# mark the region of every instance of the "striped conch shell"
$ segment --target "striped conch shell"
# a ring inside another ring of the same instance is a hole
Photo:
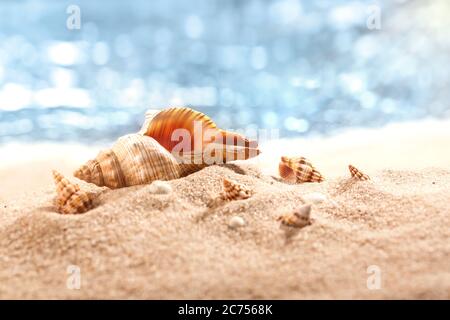
[[[349,165],[348,167],[352,177],[362,181],[370,180],[370,177],[362,172],[352,165]]]
[[[149,183],[156,180],[169,180],[178,178],[182,175],[179,166],[175,158],[154,139],[150,137],[139,134],[129,134],[118,139],[111,149],[105,150],[100,152],[95,159],[89,161],[74,172],[74,176],[84,181],[96,184],[98,186],[105,186],[113,189],[130,186]]]
[[[307,204],[308,205],[303,205],[297,208],[291,212],[287,214],[277,217],[277,221],[280,221],[281,225],[289,227],[302,228],[306,226],[311,224],[310,216],[311,210],[311,205]]]
[[[159,111],[155,111],[151,110],[146,113],[146,120],[139,133],[153,138],[176,157],[179,163],[183,175],[189,174],[209,165],[229,162],[235,160],[245,160],[256,156],[260,153],[257,142],[249,139],[240,134],[220,129],[217,126],[208,116],[198,111],[185,107],[175,107]]]
[[[189,108],[170,108],[157,112],[147,112],[145,122],[139,133],[131,134],[120,138],[111,149],[103,151],[93,160],[89,161],[73,173],[77,178],[93,183],[99,186],[106,186],[110,188],[117,188],[150,183],[156,180],[169,180],[182,177],[199,170],[206,166],[234,160],[247,159],[259,154],[256,141],[251,141],[242,135],[218,129],[212,120],[204,114]]]
[[[253,194],[253,191],[245,186],[234,181],[230,180],[224,177],[222,181],[223,188],[221,193],[216,197],[211,199],[207,206],[213,208],[218,206],[226,202],[236,200],[242,200],[250,198]]]
[[[53,177],[56,185],[56,189],[57,195],[55,199],[55,204],[58,211],[63,214],[74,214],[83,213],[89,210],[93,207],[93,202],[92,204],[93,197],[91,194],[81,190],[78,185],[70,182],[65,178],[57,171],[53,170]]]
[[[250,198],[253,194],[253,191],[245,186],[234,181],[224,178],[223,181],[223,191],[221,195],[222,199],[227,200],[225,201],[239,200],[246,199]]]
[[[320,182],[324,181],[324,179],[320,172],[312,165],[310,161],[303,157],[290,157],[282,156],[279,165],[279,173],[281,177],[285,180],[289,182],[297,183],[312,182]]]

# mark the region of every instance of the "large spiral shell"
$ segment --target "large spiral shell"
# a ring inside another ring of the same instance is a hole
[[[239,134],[219,129],[211,119],[202,113],[189,108],[171,108],[160,111],[147,111],[145,123],[139,133],[127,135],[119,139],[112,148],[99,153],[97,157],[76,170],[74,174],[77,178],[93,183],[99,186],[106,186],[110,188],[118,188],[149,183],[155,180],[170,180],[185,176],[201,169],[208,165],[219,164],[235,160],[244,160],[255,156],[259,154],[256,141],[252,141]]]
[[[175,158],[155,140],[150,137],[137,134],[129,134],[118,139],[118,140],[111,149],[101,151],[95,159],[89,161],[74,172],[74,176],[87,182],[91,182],[99,186],[106,186],[113,189],[118,188],[142,184],[150,183],[155,180],[169,180],[178,178],[182,175],[179,166]]]
[[[179,159],[183,159],[184,162],[195,163],[200,167],[217,163],[223,163],[235,160],[245,160],[256,156],[260,153],[257,142],[249,139],[240,134],[219,129],[213,121],[206,115],[198,111],[185,107],[176,107],[158,111],[149,110],[146,114],[146,120],[139,133],[152,137]]]

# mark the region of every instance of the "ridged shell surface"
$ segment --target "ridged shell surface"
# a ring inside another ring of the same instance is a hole
[[[352,177],[362,181],[365,181],[370,180],[370,177],[366,174],[361,171],[352,165],[349,165],[348,167]]]
[[[152,137],[179,159],[184,159],[188,161],[192,164],[196,158],[195,163],[201,167],[201,163],[208,165],[216,163],[223,163],[235,160],[244,160],[258,155],[259,151],[257,142],[249,139],[240,134],[219,129],[210,117],[198,111],[185,107],[175,107],[159,111],[150,110],[146,114],[146,119],[142,128],[139,133]],[[193,170],[197,169],[194,165]]]
[[[245,186],[234,181],[228,179],[223,177],[222,184],[222,190],[220,194],[216,197],[211,199],[210,200],[207,206],[213,208],[221,205],[229,201],[238,200],[244,200],[250,198],[254,194],[253,190],[252,190]]]
[[[149,183],[156,180],[169,180],[181,177],[181,171],[177,160],[153,138],[139,134],[129,134],[118,139],[111,149],[101,151],[95,159],[89,161],[75,172],[74,176],[87,182],[91,182],[99,186],[106,186],[113,189],[118,188]]]
[[[93,207],[92,198],[90,194],[86,192],[81,190],[77,184],[72,183],[65,178],[58,172],[54,170],[53,172],[53,176],[56,187],[56,191],[57,195],[55,199],[55,204],[58,211],[63,214],[74,214],[83,213],[89,210]]]
[[[303,157],[290,157],[282,156],[279,165],[279,173],[281,177],[285,180],[289,182],[301,183],[308,182],[320,182],[324,181],[322,174],[314,167],[310,161]]]

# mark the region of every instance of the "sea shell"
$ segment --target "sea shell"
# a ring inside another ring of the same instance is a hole
[[[182,107],[176,107],[159,111],[151,110],[146,113],[146,118],[144,124],[139,133],[152,137],[157,141],[166,149],[174,155],[180,163],[187,164],[181,166],[183,172],[188,173],[195,171],[202,168],[207,165],[229,162],[235,160],[245,160],[256,156],[260,153],[257,142],[249,139],[237,133],[232,132],[219,129],[215,123],[206,115],[190,108]]]
[[[111,149],[101,151],[95,159],[91,160],[75,171],[74,176],[84,181],[96,184],[98,186],[106,186],[113,189],[130,186],[149,183],[156,180],[169,180],[181,177],[181,170],[176,159],[153,138],[139,134],[129,134],[118,139]]]
[[[293,211],[287,214],[277,217],[277,221],[280,221],[281,225],[289,227],[302,228],[306,226],[311,224],[310,216],[311,210],[311,205],[307,204],[308,205],[303,205],[297,208]]]
[[[168,194],[172,193],[172,189],[171,185],[167,182],[166,181],[162,181],[156,180],[157,181],[153,181],[148,189],[150,193],[155,194]]]
[[[312,165],[310,161],[303,157],[290,157],[282,156],[279,165],[279,173],[282,178],[287,181],[290,182],[302,183],[307,182],[320,182],[324,181],[324,179],[320,172]]]
[[[57,195],[55,199],[55,204],[58,211],[63,214],[72,214],[83,213],[89,210],[93,207],[93,202],[92,204],[93,196],[85,191],[80,190],[78,185],[70,182],[65,178],[58,172],[54,170],[53,175],[56,186]]]
[[[241,200],[250,198],[253,194],[253,191],[245,186],[234,181],[230,180],[224,177],[222,181],[223,189],[219,196],[212,198],[208,204],[208,207],[216,207],[226,202],[236,200]]]
[[[242,217],[238,216],[233,216],[229,221],[228,226],[232,229],[237,229],[237,228],[245,226],[245,221]]]
[[[223,181],[223,191],[221,195],[222,199],[229,201],[236,200],[240,200],[249,198],[253,195],[253,191],[248,188],[245,186],[234,181],[224,178]]]
[[[362,181],[370,180],[370,177],[362,172],[352,165],[349,165],[348,167],[352,177]]]
[[[185,176],[201,169],[209,165],[250,158],[260,154],[256,141],[252,141],[239,134],[219,129],[211,119],[202,113],[189,108],[170,108],[162,111],[148,111],[144,125],[139,133],[131,134],[120,138],[111,149],[100,152],[95,159],[89,161],[73,173],[78,178],[102,186],[117,188],[149,183],[156,180],[170,180]]]

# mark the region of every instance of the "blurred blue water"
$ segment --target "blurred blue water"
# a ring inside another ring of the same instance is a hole
[[[339,128],[355,126],[376,127],[388,122],[427,117],[448,117],[450,113],[449,100],[450,71],[448,65],[450,42],[450,5],[447,0],[425,1],[378,1],[222,0],[179,1],[175,0],[52,1],[24,0],[0,2],[0,55],[0,143],[9,141],[68,140],[86,142],[111,140],[121,135],[139,129],[145,109],[181,105],[193,106],[209,115],[223,128],[277,128],[282,136],[291,136],[332,132]],[[78,5],[81,15],[81,29],[70,29],[65,25],[71,13],[65,12],[70,5]],[[373,12],[374,3],[381,11],[381,30],[371,29],[365,24]]]

